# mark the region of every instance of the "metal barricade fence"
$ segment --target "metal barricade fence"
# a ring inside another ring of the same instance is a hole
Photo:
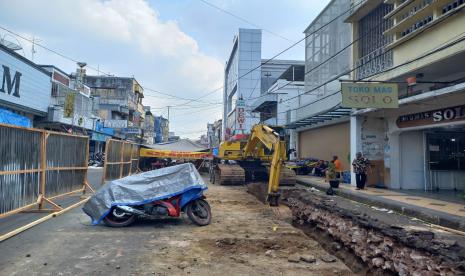
[[[112,139],[108,139],[106,142],[105,155],[104,170],[102,180],[102,184],[108,181],[121,178],[138,172],[139,152],[139,145],[130,142]]]
[[[52,211],[57,211],[64,209],[57,204],[53,200],[59,197],[85,191],[87,187],[93,191],[87,182],[87,169],[89,141],[89,137],[68,134],[36,129],[0,124],[0,219],[7,216],[38,206],[39,210]],[[44,209],[47,203],[53,207],[52,209]]]

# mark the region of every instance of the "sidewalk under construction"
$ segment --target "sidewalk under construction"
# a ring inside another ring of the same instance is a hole
[[[433,224],[462,231],[465,231],[465,203],[457,197],[448,194],[442,195],[439,193],[429,193],[418,191],[398,191],[369,187],[364,190],[355,190],[354,186],[347,184],[341,184],[338,189],[335,189],[336,194],[354,201],[385,209],[388,213],[389,210],[405,215],[417,218]],[[317,189],[325,191],[329,186],[325,179],[311,176],[297,176],[297,182],[302,185],[313,187]]]

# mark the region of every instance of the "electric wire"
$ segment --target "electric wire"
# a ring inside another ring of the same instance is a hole
[[[205,0],[198,0],[209,6],[216,9],[233,17],[250,25],[259,29],[261,29],[266,32],[280,38],[285,40],[289,42],[293,42],[292,40],[287,38],[287,37],[281,35],[262,27],[246,19],[224,9],[212,3]]]

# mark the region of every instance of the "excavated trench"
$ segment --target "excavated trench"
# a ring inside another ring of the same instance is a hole
[[[334,255],[346,264],[355,274],[364,275],[465,275],[465,237],[438,229],[432,228],[422,222],[394,213],[386,213],[340,197],[330,197],[321,192],[298,187],[284,189],[282,193],[282,203],[291,208],[294,226],[302,230],[310,237],[318,241],[329,253]],[[260,200],[264,200],[266,185],[255,183],[248,185],[248,190]]]

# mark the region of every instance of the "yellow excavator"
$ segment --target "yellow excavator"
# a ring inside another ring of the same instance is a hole
[[[267,200],[272,206],[277,206],[279,199],[279,186],[293,186],[296,182],[295,172],[283,166],[287,158],[286,153],[286,144],[282,134],[285,130],[280,127],[272,127],[262,124],[258,124],[253,127],[247,140],[237,141],[227,141],[220,144],[217,159],[214,165],[212,181],[224,185],[242,185],[248,182],[255,182],[268,181]]]

